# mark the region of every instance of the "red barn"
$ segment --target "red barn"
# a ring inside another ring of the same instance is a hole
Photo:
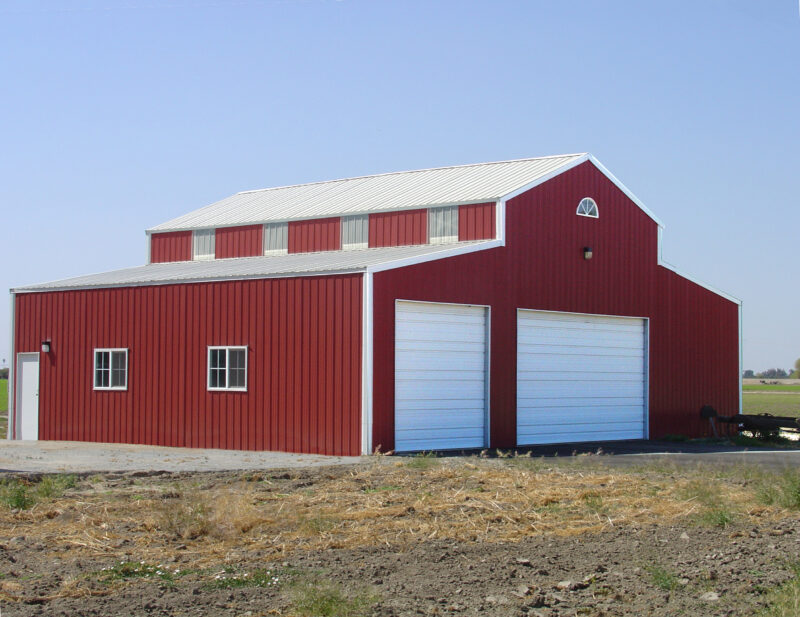
[[[740,302],[679,273],[660,258],[661,224],[655,216],[590,154],[578,154],[387,174],[244,192],[148,230],[149,264],[13,290],[13,363],[9,435],[18,439],[74,440],[355,455],[377,449],[403,451],[517,446],[529,444],[649,438],[675,433],[700,437],[707,429],[697,412],[706,403],[727,414],[740,411]]]

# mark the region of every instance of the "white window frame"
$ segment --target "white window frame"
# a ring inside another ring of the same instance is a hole
[[[342,250],[355,250],[368,248],[369,238],[369,217],[367,213],[360,215],[350,215],[341,217],[341,236]],[[348,223],[356,223],[359,227],[359,231],[363,233],[363,237],[357,242],[346,242],[354,238],[349,237],[347,231],[349,228]]]
[[[576,212],[577,216],[582,216],[590,218],[599,218],[599,209],[595,200],[589,197],[585,197],[580,200]],[[594,209],[594,213],[592,215],[592,208]]]
[[[458,204],[454,206],[447,206],[433,207],[428,209],[428,244],[442,244],[457,243],[459,238],[459,216],[460,212]],[[433,234],[435,225],[433,220],[438,216],[444,217],[449,214],[451,222],[453,222],[455,229],[450,230],[456,233],[444,236],[434,236]]]
[[[192,235],[192,261],[206,261],[215,259],[215,235],[216,229],[201,229],[193,230]],[[211,240],[207,239],[209,252],[200,254],[197,252],[200,236],[205,236]]]
[[[127,391],[128,387],[128,381],[129,352],[128,348],[95,348],[93,351],[93,369],[92,374],[93,390]],[[125,360],[124,371],[125,382],[124,386],[111,386],[113,373],[112,362],[112,353],[124,353]],[[97,369],[98,371],[97,361],[99,353],[109,353],[108,376],[108,386],[97,385]]]
[[[288,222],[272,222],[263,224],[263,245],[264,249],[263,254],[265,256],[283,255],[288,254]],[[277,235],[279,235],[282,246],[275,248],[270,248],[269,243],[270,229],[277,230]]]
[[[248,346],[207,346],[207,391],[224,391],[228,392],[232,391],[247,392],[248,374]],[[229,383],[230,353],[233,350],[237,350],[244,351],[244,387],[229,387],[227,384]],[[226,350],[225,359],[225,379],[226,387],[221,387],[217,386],[211,387],[211,373],[212,369],[211,362],[211,353],[216,350]]]

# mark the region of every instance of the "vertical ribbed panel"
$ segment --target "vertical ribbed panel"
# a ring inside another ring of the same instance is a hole
[[[216,254],[215,245],[215,239],[216,235],[214,229],[205,229],[201,230],[194,230],[192,233],[192,260],[207,260],[214,259]]]
[[[396,212],[377,213],[369,215],[369,247],[375,247],[402,246],[423,244],[427,244],[427,209],[418,209]]]
[[[190,261],[192,258],[192,231],[179,231],[181,232],[157,233],[150,234],[150,259],[151,263],[159,263],[183,261]]]
[[[373,447],[381,446],[384,451],[394,449],[394,377],[395,303],[396,299],[490,305],[490,373],[491,447],[513,447],[516,443],[516,330],[517,308],[649,318],[649,425],[651,438],[670,433],[698,436],[709,434],[709,421],[699,419],[699,408],[707,403],[726,416],[738,413],[739,346],[737,305],[657,265],[657,225],[588,161],[511,200],[506,207],[506,246],[374,274]],[[599,220],[575,215],[578,202],[587,196],[594,198],[602,214]],[[592,246],[595,255],[589,262],[583,258],[583,246]]]
[[[215,229],[215,257],[218,259],[226,258],[247,257],[262,255],[262,225],[251,225],[249,226],[242,226],[222,228]]]
[[[368,248],[369,228],[368,215],[364,214],[365,215],[347,216],[341,218],[342,233],[342,249]]]
[[[319,219],[299,221],[291,221],[288,225],[288,252],[293,253],[337,250],[341,249],[340,234],[340,217]]]
[[[468,241],[486,239],[494,239],[496,236],[496,216],[494,203],[485,203],[483,204],[477,204],[463,205],[459,206],[458,223],[458,241]]]
[[[344,275],[23,294],[16,295],[16,352],[38,351],[42,339],[52,340],[52,351],[40,359],[40,439],[140,443],[157,445],[289,451],[356,456],[360,451],[361,342],[361,275]],[[207,346],[244,345],[248,347],[247,392],[209,392],[206,386]],[[129,348],[128,391],[96,391],[92,389],[92,351],[100,347]]]
[[[278,223],[268,223],[264,225],[264,236],[263,243],[265,255],[272,255],[288,253],[288,223],[284,222]]]
[[[449,206],[445,207],[429,208],[429,221],[428,226],[430,243],[433,244],[454,242],[458,241],[459,231],[459,206]]]

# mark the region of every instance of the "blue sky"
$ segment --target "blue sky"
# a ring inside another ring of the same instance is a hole
[[[744,368],[789,367],[800,354],[800,275],[800,181],[798,149],[800,134],[800,23],[797,0],[672,2],[456,1],[56,0],[4,0],[0,6],[0,207],[3,218],[1,288],[142,264],[145,257],[145,228],[241,190],[397,170],[584,151],[592,152],[665,222],[664,258],[679,268],[744,300]],[[0,355],[10,363],[9,302],[0,302]]]

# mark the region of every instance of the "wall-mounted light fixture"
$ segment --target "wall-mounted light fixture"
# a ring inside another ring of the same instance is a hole
[[[585,260],[589,260],[592,259],[593,253],[592,248],[588,246],[583,248],[583,255]]]
[[[48,339],[41,342],[41,349],[43,353],[49,353],[51,348],[51,341]]]

